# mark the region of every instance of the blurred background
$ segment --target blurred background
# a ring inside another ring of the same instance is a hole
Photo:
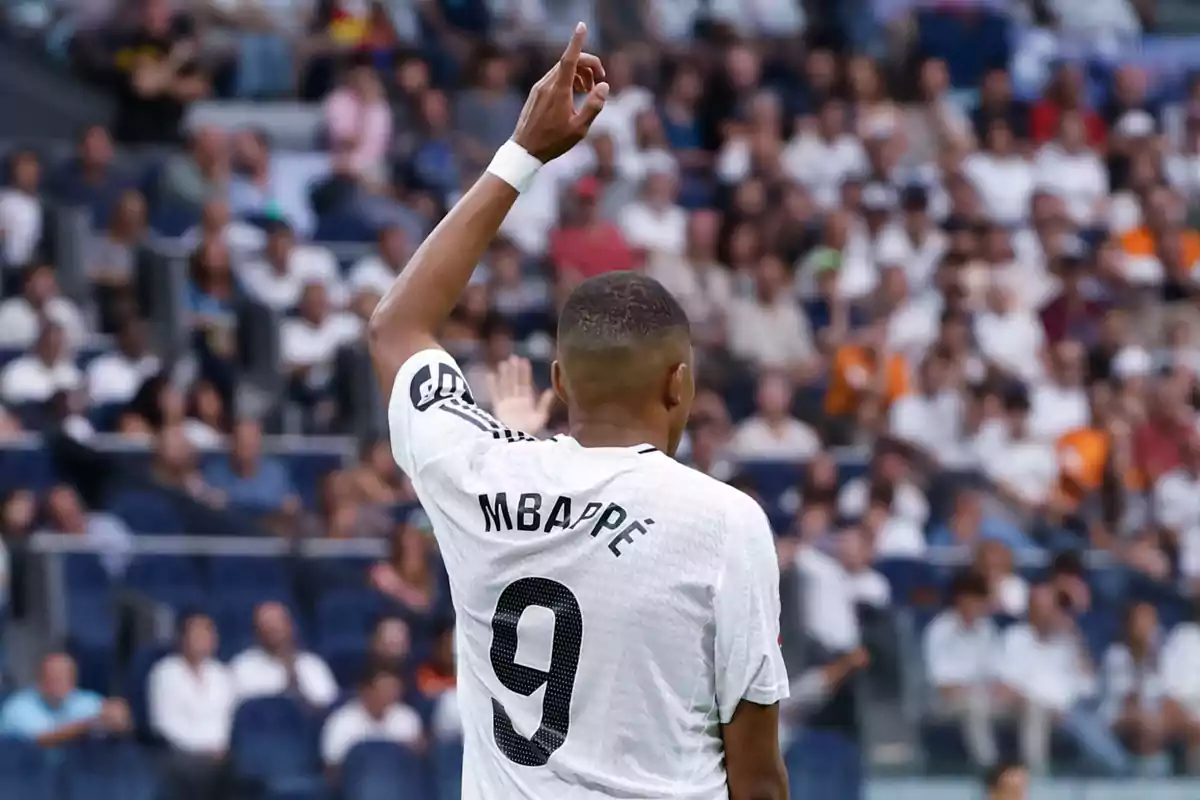
[[[463,364],[481,404],[490,368],[516,352],[547,382],[557,304],[578,280],[612,269],[643,269],[677,294],[693,321],[701,387],[681,458],[757,497],[773,520],[783,578],[783,644],[798,699],[785,710],[784,750],[795,798],[978,798],[984,769],[1005,763],[995,797],[1019,797],[1028,773],[1033,798],[1187,798],[1200,795],[1200,285],[1200,4],[1181,0],[8,0],[0,11],[0,543],[1,667],[0,796],[26,800],[457,799],[461,757],[450,596],[427,521],[387,451],[383,407],[361,343],[362,324],[412,251],[511,133],[525,93],[584,19],[613,91],[588,141],[542,171],[480,266],[441,341]]]

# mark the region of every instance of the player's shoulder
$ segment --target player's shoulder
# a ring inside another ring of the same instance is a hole
[[[672,493],[682,495],[690,505],[703,510],[705,515],[722,520],[725,524],[742,525],[760,522],[764,525],[768,525],[766,514],[754,498],[733,486],[668,457],[655,460],[654,469],[658,472],[660,482],[671,487]]]

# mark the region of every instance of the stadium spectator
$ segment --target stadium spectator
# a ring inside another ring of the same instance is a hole
[[[621,230],[630,246],[646,254],[647,259],[652,254],[662,254],[670,256],[682,256],[686,248],[687,234],[687,213],[677,204],[678,178],[674,161],[648,164],[642,184],[640,198],[625,206],[618,220]]]
[[[13,360],[0,371],[0,398],[9,405],[32,404],[43,404],[59,391],[73,391],[82,385],[83,377],[68,353],[62,328],[52,322],[44,322],[32,351]]]
[[[287,469],[279,460],[262,454],[262,431],[259,423],[252,420],[240,420],[234,425],[229,458],[210,463],[203,472],[207,483],[226,497],[230,506],[258,515],[280,514],[291,517],[300,510],[300,502]]]
[[[211,89],[209,78],[201,66],[192,20],[185,15],[175,13],[168,0],[144,0],[140,7],[136,27],[122,35],[117,47],[114,62],[117,79],[117,113],[113,136],[121,143],[173,143],[179,141],[184,111],[189,104],[208,95]]]
[[[771,459],[807,461],[819,451],[821,442],[812,428],[791,415],[792,389],[788,377],[777,373],[767,373],[760,377],[756,397],[757,412],[738,425],[730,442],[731,455],[740,460]]]
[[[994,661],[1000,635],[990,617],[991,605],[989,584],[981,574],[963,571],[956,575],[949,589],[949,606],[935,617],[923,633],[923,648],[929,680],[934,689],[931,712],[935,719],[948,719],[961,725],[969,754],[977,766],[993,766],[998,756],[993,720],[1000,698],[993,689],[996,669]]]
[[[1062,114],[1070,112],[1078,113],[1081,117],[1086,134],[1086,140],[1089,147],[1098,148],[1103,145],[1107,132],[1104,121],[1096,112],[1085,105],[1084,77],[1078,66],[1069,62],[1064,62],[1058,65],[1041,98],[1033,104],[1030,114],[1030,135],[1034,143],[1040,146],[1052,140],[1060,130]]]
[[[121,325],[116,335],[117,349],[96,358],[89,365],[87,371],[87,387],[89,398],[93,404],[99,406],[118,403],[127,403],[132,400],[145,381],[157,375],[161,367],[160,359],[149,351],[144,323],[137,319],[127,319]]]
[[[997,764],[990,768],[985,775],[986,800],[1027,800],[1027,795],[1029,783],[1029,772],[1025,766],[1011,762]]]
[[[637,259],[618,227],[600,217],[598,204],[601,187],[598,180],[591,175],[581,179],[574,185],[567,212],[563,216],[563,224],[549,235],[549,257],[556,269],[560,280],[568,284],[606,272],[634,268]]]
[[[330,380],[334,359],[339,348],[360,338],[362,331],[361,321],[351,314],[332,311],[328,288],[323,282],[309,281],[303,284],[296,307],[296,314],[284,320],[280,330],[280,349],[284,369],[295,379],[303,383],[308,389],[319,390]]]
[[[223,507],[226,501],[222,493],[211,488],[205,481],[197,465],[196,454],[193,445],[189,440],[186,428],[180,424],[166,425],[159,431],[155,440],[154,456],[150,470],[151,477],[159,486],[179,491],[195,500],[213,507]]]
[[[0,231],[2,235],[0,251],[3,255],[3,266],[9,269],[22,268],[32,263],[37,257],[42,240],[45,211],[40,196],[42,168],[40,160],[33,150],[17,150],[9,155],[6,162],[8,173],[6,184],[0,191]]]
[[[1071,618],[1060,605],[1056,590],[1043,583],[1030,590],[1028,622],[1011,626],[1005,633],[997,656],[998,678],[1021,710],[1021,747],[1023,759],[1033,772],[1044,773],[1049,763],[1050,736],[1052,728],[1071,738],[1088,761],[1108,774],[1125,775],[1129,769],[1128,757],[1108,728],[1083,703],[1094,691],[1095,678]]]
[[[1162,674],[1164,697],[1163,710],[1168,729],[1173,738],[1184,743],[1186,747],[1186,765],[1189,775],[1200,775],[1200,673],[1194,667],[1200,657],[1200,625],[1197,621],[1195,601],[1192,617],[1175,626],[1167,637],[1159,654]]]
[[[807,322],[794,299],[788,293],[786,268],[777,256],[767,255],[759,260],[754,272],[754,295],[734,298],[729,308],[727,321],[730,353],[760,369],[775,369],[784,371],[801,386],[810,380],[818,362],[818,354]]]
[[[413,709],[400,702],[403,685],[399,676],[381,667],[370,667],[365,673],[360,683],[356,697],[332,712],[326,721],[321,732],[320,757],[329,771],[336,771],[356,744],[369,741],[387,741],[420,751],[425,746],[422,720]]]
[[[103,232],[94,236],[87,253],[85,267],[88,276],[94,283],[94,292],[100,315],[100,331],[106,333],[115,333],[118,320],[131,314],[135,305],[132,296],[136,268],[137,248],[143,243],[148,230],[147,209],[145,199],[138,190],[128,189],[121,192],[114,201],[111,212],[106,216],[107,226]]]
[[[1105,653],[1102,668],[1103,703],[1102,712],[1124,745],[1137,760],[1138,773],[1163,775],[1170,771],[1170,761],[1164,754],[1167,730],[1162,712],[1163,686],[1159,657],[1159,641],[1161,634],[1157,613],[1153,605],[1146,603],[1134,603],[1126,611],[1122,639],[1110,645]]]
[[[218,328],[224,319],[234,311],[235,304],[241,293],[241,286],[233,271],[229,249],[220,239],[206,238],[193,252],[189,261],[189,277],[186,307],[192,318],[193,327],[211,329]]]
[[[986,72],[980,87],[980,97],[979,102],[973,113],[973,125],[975,137],[979,141],[984,140],[989,130],[991,121],[998,118],[1005,121],[1019,143],[1028,141],[1029,117],[1029,109],[1027,104],[1015,98],[1009,73],[1005,68],[995,67]]]
[[[236,702],[235,687],[229,668],[216,659],[217,631],[211,618],[194,612],[182,618],[179,623],[178,652],[164,657],[152,667],[147,682],[147,706],[151,730],[165,739],[169,748],[167,785],[172,796],[192,800],[216,800],[221,797],[224,774],[223,760],[228,750]]]
[[[416,676],[417,690],[425,698],[436,703],[443,693],[456,687],[456,668],[454,634],[453,627],[448,626],[439,631],[434,638],[433,648],[429,658],[417,669]]]
[[[305,235],[311,234],[315,222],[309,199],[309,187],[303,182],[307,176],[304,170],[296,169],[274,153],[267,134],[259,130],[241,130],[233,136],[231,157],[231,174],[228,199],[231,211],[239,218],[280,220]]]
[[[229,171],[228,137],[222,130],[212,127],[202,127],[190,133],[186,151],[171,156],[163,166],[155,199],[171,207],[178,208],[197,213],[212,199],[223,196],[228,189]]]
[[[1104,164],[1096,153],[1087,146],[1084,120],[1077,111],[1061,114],[1058,137],[1040,148],[1033,163],[1038,189],[1060,197],[1064,202],[1070,219],[1078,226],[1086,228],[1103,222],[1108,203],[1108,175]]]
[[[70,486],[61,484],[52,488],[46,495],[42,517],[45,523],[44,532],[85,537],[91,547],[100,554],[100,560],[112,577],[117,578],[122,575],[133,554],[133,534],[122,520],[112,514],[87,509],[77,492]]]
[[[366,661],[368,665],[384,668],[397,675],[408,675],[411,671],[411,633],[408,624],[399,616],[383,616],[376,623],[367,648]]]
[[[247,221],[234,218],[222,191],[221,195],[211,198],[204,203],[198,225],[187,230],[179,240],[182,247],[187,250],[193,250],[207,240],[219,241],[226,245],[239,263],[260,252],[266,247],[267,235],[262,228]]]
[[[455,128],[463,140],[460,145],[467,163],[479,167],[484,166],[496,149],[506,141],[514,129],[524,101],[511,87],[509,60],[505,52],[485,46],[475,57],[474,74],[471,87],[459,93],[454,103],[453,111]]]
[[[78,688],[76,664],[68,654],[59,652],[47,655],[41,662],[36,686],[23,689],[8,697],[0,709],[0,730],[4,735],[30,740],[42,747],[57,747],[96,733],[118,736],[127,733],[131,728],[129,710],[120,699],[107,699],[93,692]]]
[[[301,701],[309,708],[320,710],[327,708],[337,697],[337,685],[327,664],[318,656],[302,649],[296,639],[293,621],[290,613],[286,607],[276,601],[260,604],[254,611],[254,621],[256,644],[234,657],[229,666],[232,676],[235,694],[239,700],[255,697],[275,695],[290,695]]]
[[[77,144],[75,155],[52,173],[48,182],[49,193],[58,200],[73,206],[83,206],[89,210],[95,223],[102,224],[110,219],[121,196],[129,187],[129,180],[114,162],[114,147],[109,131],[102,125],[89,125],[83,131]]]
[[[893,442],[880,440],[866,474],[846,482],[837,494],[837,511],[839,516],[845,519],[856,520],[864,516],[869,508],[872,496],[882,497],[885,493],[891,496],[888,509],[890,515],[904,519],[918,527],[923,527],[929,516],[929,505],[924,493],[913,479],[909,463],[902,449]]]
[[[63,332],[67,349],[73,351],[83,343],[87,330],[83,315],[73,301],[61,294],[54,269],[50,264],[30,265],[25,272],[21,296],[11,297],[0,304],[0,346],[23,349],[33,345],[44,322],[51,322]]]
[[[298,525],[285,528],[284,533],[313,538],[385,538],[394,525],[389,506],[376,502],[372,502],[356,496],[354,482],[351,476],[345,472],[330,472],[322,481],[315,513],[303,515]]]
[[[361,502],[389,505],[410,501],[414,499],[411,486],[392,458],[389,443],[386,439],[370,439],[361,446],[358,466],[347,472],[354,492]]]
[[[268,227],[268,236],[262,257],[238,267],[238,276],[249,297],[280,313],[292,311],[300,305],[302,295],[310,284],[323,285],[329,300],[340,306],[344,298],[336,262],[323,247],[296,244],[294,231],[283,221],[272,221]]]
[[[1053,444],[1033,438],[1029,431],[1030,400],[1024,385],[1013,384],[1006,390],[1003,402],[1003,418],[985,424],[976,439],[974,446],[984,473],[994,484],[1011,518],[1025,527],[1054,500],[1053,489],[1060,471]]]
[[[380,229],[374,252],[358,260],[351,268],[347,278],[348,289],[353,293],[368,292],[382,297],[405,265],[411,252],[411,247],[405,236],[404,229],[396,225],[387,225]]]
[[[324,119],[334,154],[345,158],[352,174],[373,182],[382,180],[385,173],[385,157],[392,142],[392,117],[383,93],[383,87],[369,60],[358,57],[347,72],[345,83],[329,95],[324,102]]]
[[[858,608],[884,609],[890,606],[892,601],[890,585],[884,577],[871,566],[874,554],[872,543],[861,529],[850,528],[838,534],[837,543],[838,558],[849,578],[855,603]]]
[[[397,527],[390,540],[390,553],[387,561],[378,563],[371,568],[369,575],[370,586],[398,605],[405,619],[412,625],[419,628],[431,623],[440,606],[446,599],[440,578],[432,564],[431,541],[428,528],[430,523],[424,512],[418,510],[409,514],[409,519]]]

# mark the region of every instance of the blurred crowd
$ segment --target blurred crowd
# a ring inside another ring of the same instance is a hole
[[[931,718],[960,727],[967,756],[984,766],[1000,757],[994,724],[1016,721],[1021,758],[1037,771],[1049,768],[1052,736],[1066,737],[1092,767],[1113,774],[1200,766],[1200,416],[1200,77],[1149,69],[1133,58],[1099,62],[1041,52],[1037,70],[1014,42],[1134,40],[1155,30],[1155,2],[864,2],[513,1],[96,2],[13,17],[42,31],[49,52],[114,96],[116,120],[86,128],[67,151],[13,142],[0,191],[4,299],[0,304],[0,432],[60,431],[85,451],[100,439],[151,448],[150,486],[266,532],[308,538],[388,537],[416,500],[379,437],[378,408],[351,390],[364,321],[419,243],[510,134],[529,88],[579,18],[597,34],[612,93],[587,142],[545,168],[504,224],[440,340],[463,363],[478,402],[489,404],[487,375],[514,353],[531,359],[540,381],[552,352],[556,307],[578,281],[613,269],[644,269],[678,296],[692,320],[700,389],[680,458],[759,497],[776,527],[782,568],[803,578],[799,628],[832,656],[829,692],[854,672],[888,667],[862,610],[920,609]],[[16,485],[2,511],[8,545],[39,529],[94,537],[118,578],[144,527],[104,493],[63,484],[40,491]],[[412,745],[431,715],[377,710],[414,689],[407,672],[368,670],[359,703],[325,728],[326,763],[335,763],[362,726]],[[163,661],[150,682],[150,726],[185,754],[222,752],[243,679],[242,657],[192,701],[223,720],[203,742],[175,741],[153,688],[179,670]],[[365,441],[355,462],[303,487],[286,460],[264,451],[263,440],[282,433],[354,435]],[[265,400],[243,392],[254,315],[267,320],[279,390]],[[82,210],[88,223],[77,275],[63,272],[62,210]],[[195,666],[212,657],[212,620],[186,616],[179,657]],[[332,683],[291,653],[262,694]],[[174,253],[180,295],[167,312],[151,291],[163,247]],[[963,567],[902,587],[886,562],[945,563]],[[313,135],[278,129],[264,100],[296,102]],[[60,693],[70,666],[61,657],[43,664],[42,693]],[[166,352],[154,335],[165,321],[188,337],[184,352]],[[395,600],[414,589],[374,571],[369,585]],[[93,697],[79,706],[120,728],[128,719]],[[553,409],[543,434],[563,429],[563,409]]]

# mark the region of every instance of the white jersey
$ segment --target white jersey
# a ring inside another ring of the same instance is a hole
[[[409,475],[433,526],[448,573],[457,617],[458,691],[464,730],[464,800],[578,800],[596,798],[711,800],[728,798],[719,723],[728,723],[741,700],[769,706],[788,696],[788,682],[779,647],[778,562],[767,518],[753,498],[680,464],[653,447],[585,448],[567,436],[543,441],[512,431],[475,405],[459,366],[441,349],[415,354],[398,373],[389,404],[390,443],[399,466]]]

